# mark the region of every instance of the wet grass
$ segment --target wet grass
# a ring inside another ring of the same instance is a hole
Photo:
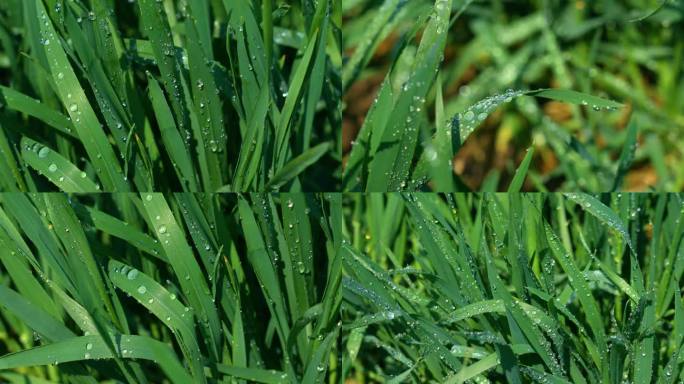
[[[84,1],[7,0],[0,3],[0,189],[7,191],[125,192],[130,191],[330,191],[338,189],[339,157],[341,34],[340,1],[260,2],[151,0],[121,1],[100,0]]]
[[[338,252],[342,242],[341,195],[291,194],[192,194],[188,193],[98,194],[73,196],[57,193],[32,194],[0,193],[0,335],[0,381],[15,383],[93,383],[97,382],[156,383],[337,383],[341,376],[338,352],[341,261]]]
[[[523,189],[604,192],[618,190],[682,190],[684,177],[680,169],[684,117],[681,112],[683,46],[678,42],[684,11],[681,1],[516,2],[459,0],[383,1],[360,0],[343,3],[345,60],[342,71],[342,82],[345,95],[345,163],[343,189],[351,191],[506,191],[527,150],[535,151]],[[552,88],[544,97],[521,97],[529,91]],[[624,151],[632,151],[630,164],[620,164],[618,160]],[[617,101],[605,103],[594,97]],[[630,122],[637,133],[629,132]]]
[[[684,333],[684,313],[681,291],[684,266],[684,202],[682,194],[450,194],[396,193],[346,196],[345,223],[352,243],[344,248],[343,302],[341,311],[343,322],[344,372],[358,383],[390,382],[603,383],[675,383],[684,379],[681,362]]]

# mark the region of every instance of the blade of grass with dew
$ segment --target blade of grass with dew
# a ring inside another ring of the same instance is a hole
[[[24,323],[43,339],[49,342],[53,342],[75,338],[75,336],[63,323],[60,318],[56,318],[39,307],[27,300],[20,294],[0,284],[0,306],[14,315]],[[94,384],[95,380],[87,376],[87,372],[85,366],[75,365],[70,365],[65,367],[63,372],[65,376],[70,376],[75,383]]]
[[[620,234],[620,235],[633,252],[634,248],[631,238],[620,218],[607,206],[600,201],[589,194],[572,193],[568,193],[563,195],[568,198],[580,206],[599,220]]]
[[[301,98],[306,79],[310,72],[314,50],[324,48],[318,44],[325,44],[325,38],[317,39],[320,33],[317,29],[313,36],[311,36],[308,44],[292,76],[290,87],[278,121],[275,130],[274,153],[273,157],[277,170],[281,169],[285,164],[289,155],[286,148],[290,138],[292,126],[292,121],[295,109]],[[327,7],[328,2],[319,2],[319,7]]]
[[[251,185],[259,182],[256,179],[259,167],[262,162],[262,156],[264,149],[264,139],[266,127],[264,121],[267,117],[269,109],[269,88],[263,87],[260,91],[255,109],[248,121],[246,133],[244,140],[248,145],[242,147],[239,155],[236,172],[233,181],[232,189],[237,191],[244,190],[249,190]]]
[[[58,241],[53,232],[49,230],[44,217],[37,210],[30,200],[28,196],[21,193],[5,193],[1,195],[4,208],[12,219],[16,221],[18,229],[31,241],[54,274],[53,279],[57,280],[59,284],[71,292],[76,292],[72,280],[68,275],[69,266],[67,261],[61,252]]]
[[[11,239],[5,228],[0,229],[0,245],[10,252],[4,253],[0,257],[0,261],[10,276],[20,294],[32,303],[39,306],[52,317],[58,317],[59,313],[53,300],[43,288],[33,274],[27,261],[29,256],[25,256],[25,252],[22,248],[21,245]]]
[[[37,20],[43,20],[43,22],[36,22],[40,27],[40,32],[44,37],[43,43],[45,54],[50,58],[47,60],[54,84],[61,101],[69,113],[78,137],[80,138],[105,190],[124,192],[130,190],[129,186],[124,177],[122,170],[114,152],[104,132],[100,127],[100,123],[85,94],[72,68],[62,47],[57,42],[58,36],[40,0],[27,1],[29,13]],[[56,43],[50,45],[50,40]]]
[[[458,372],[454,375],[449,378],[445,383],[453,384],[455,383],[460,384],[472,379],[495,367],[498,363],[498,357],[497,353],[492,353],[485,358],[478,361],[468,366],[464,367]]]
[[[595,109],[606,109],[610,110],[623,107],[623,105],[617,102],[599,97],[571,90],[567,89],[543,89],[541,90],[529,91],[525,94],[532,96],[541,97],[578,105],[589,106]]]
[[[217,366],[217,370],[229,377],[247,380],[253,382],[267,384],[283,384],[291,382],[292,379],[284,372],[278,372],[273,370],[269,370],[254,368],[248,368],[224,365],[219,363]]]
[[[311,146],[311,140],[315,115],[326,84],[330,89],[334,89],[332,84],[326,80],[334,69],[330,68],[333,65],[328,65],[328,59],[325,54],[329,45],[331,30],[330,10],[326,9],[324,16],[318,28],[318,32],[314,37],[318,39],[318,45],[312,61],[305,92],[302,98],[302,102],[304,109],[301,121],[294,134],[296,141],[295,151],[302,154],[309,150]],[[337,99],[334,105],[338,104]]]
[[[160,129],[162,141],[175,170],[185,191],[199,191],[196,174],[191,157],[175,122],[162,90],[158,83],[152,76],[148,76],[148,83],[149,95],[152,102],[152,106]]]
[[[103,112],[101,116],[109,130],[116,146],[124,161],[125,178],[128,179],[129,169],[133,170],[131,179],[138,190],[147,190],[151,188],[151,171],[146,166],[151,162],[143,157],[146,151],[136,151],[133,155],[129,154],[133,139],[129,141],[133,133],[133,125],[120,100],[110,79],[117,80],[117,76],[106,73],[102,61],[117,59],[116,53],[107,49],[98,49],[99,53],[93,50],[93,44],[96,48],[100,48],[104,45],[88,40],[88,36],[100,42],[103,19],[108,18],[106,14],[99,15],[98,28],[95,27],[89,17],[87,22],[80,24],[71,12],[66,12],[66,32],[70,37],[75,54],[86,64],[82,66],[96,100],[99,110]],[[102,33],[102,36],[112,37],[114,33],[110,29],[110,33]],[[113,47],[114,42],[108,42],[103,46]]]
[[[117,313],[104,281],[103,271],[96,258],[92,253],[85,234],[79,221],[69,204],[65,195],[57,194],[44,194],[44,199],[48,217],[53,226],[55,233],[65,250],[70,269],[85,305],[87,309],[95,312],[100,308],[105,309],[107,313],[113,316]],[[115,316],[112,321],[118,322]]]
[[[395,22],[395,17],[400,6],[399,0],[384,0],[382,4],[375,10],[375,14],[370,22],[366,27],[364,34],[353,53],[345,63],[342,71],[343,85],[343,89],[347,89],[348,85],[355,79],[366,64],[370,61],[371,57],[370,53],[372,53],[381,41],[381,37],[389,31],[389,27]]]
[[[64,192],[81,193],[92,193],[99,192],[100,187],[87,177],[87,174],[57,152],[39,143],[28,138],[24,137],[21,143],[22,152],[22,157],[27,163],[31,167],[47,178]]]
[[[309,210],[306,195],[285,193],[281,195],[280,209],[282,220],[282,228],[277,228],[278,234],[286,243],[288,250],[288,255],[282,257],[285,264],[285,278],[288,296],[288,301],[293,322],[298,320],[311,305],[313,298],[309,289],[312,285],[313,273],[313,250],[311,246],[311,223],[307,220],[301,220],[306,217],[305,211]]]
[[[563,269],[571,279],[570,283],[577,292],[577,296],[580,303],[585,310],[587,314],[586,320],[589,324],[591,329],[601,356],[605,356],[607,350],[607,346],[605,338],[605,333],[598,305],[591,292],[582,274],[572,258],[561,245],[557,236],[548,224],[544,223],[547,241],[551,250]],[[595,361],[596,366],[601,368],[602,363],[599,361]]]
[[[193,319],[193,315],[187,307],[177,300],[176,295],[168,292],[164,287],[142,272],[125,264],[113,260],[109,261],[109,270],[108,275],[114,285],[135,299],[159,319],[174,333],[189,364],[194,382],[206,383],[206,379],[201,361],[201,353],[195,337],[195,331]]]
[[[96,335],[75,337],[43,346],[7,355],[0,357],[0,369],[6,369],[39,365],[60,364],[81,361],[113,358],[112,354],[101,339]],[[155,361],[165,373],[170,380],[175,383],[183,383],[192,382],[191,378],[177,359],[172,349],[167,345],[161,342],[145,336],[124,335],[117,345],[119,356],[130,359],[141,359]]]
[[[67,136],[77,138],[74,127],[70,119],[59,112],[54,110],[32,98],[13,89],[2,86],[0,86],[0,103],[4,106],[40,120]]]
[[[394,108],[382,133],[381,145],[370,161],[368,183],[365,191],[391,191],[403,189],[406,184],[419,134],[411,122],[418,118],[418,113],[423,106],[426,94],[431,86],[435,76],[435,72],[442,59],[442,54],[446,41],[446,33],[451,7],[451,0],[436,0],[433,9],[434,15],[424,31],[412,65],[410,77],[402,87],[402,90],[394,101]]]
[[[391,114],[394,96],[390,82],[387,77],[380,86],[377,96],[368,113],[350,151],[344,171],[343,182],[345,191],[360,191],[364,190],[367,183],[368,175],[368,163],[371,156],[377,152],[385,128],[388,120]]]
[[[437,123],[436,131],[432,146],[425,151],[427,159],[431,166],[432,176],[435,185],[434,188],[437,191],[452,191],[456,190],[453,177],[453,171],[451,166],[454,153],[451,145],[451,133],[448,124],[445,124],[445,116],[442,92],[442,79],[441,74],[438,74],[435,84],[436,89],[435,112],[435,120]]]
[[[244,198],[238,197],[238,208],[241,218],[241,222],[243,230],[246,235],[248,257],[261,284],[265,296],[269,298],[269,307],[272,307],[271,312],[275,318],[276,327],[282,348],[286,350],[285,354],[289,354],[286,343],[289,332],[289,327],[287,319],[287,311],[278,276],[270,257],[267,252],[265,243],[251,207]],[[294,373],[291,361],[287,366],[289,373]]]
[[[157,241],[147,234],[132,227],[127,223],[97,209],[86,206],[87,216],[96,228],[110,235],[124,240],[134,247],[160,260],[168,262],[162,248]]]
[[[177,222],[164,196],[158,193],[147,193],[141,195],[144,210],[147,215],[148,223],[155,233],[174,271],[177,276],[183,292],[199,320],[200,325],[199,329],[204,338],[211,357],[215,361],[220,361],[221,342],[219,321],[216,309],[211,299],[209,289],[193,253],[186,240],[184,232]]]
[[[204,52],[212,49],[200,45],[196,22],[202,23],[196,20],[187,19],[185,24],[187,37],[187,46],[190,88],[193,96],[194,109],[198,119],[200,135],[196,135],[197,145],[201,146],[207,163],[207,167],[210,173],[212,182],[210,191],[214,191],[223,185],[223,176],[226,172],[227,153],[225,149],[228,136],[234,134],[231,130],[226,131],[227,128],[223,118],[222,105],[210,66],[211,62]],[[190,7],[195,10],[198,7]]]

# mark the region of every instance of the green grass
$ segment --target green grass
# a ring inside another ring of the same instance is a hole
[[[677,38],[684,14],[682,1],[604,1],[586,2],[435,0],[354,0],[342,4],[344,51],[347,55],[342,70],[342,91],[348,95],[343,106],[350,142],[345,142],[343,190],[375,192],[392,191],[507,191],[527,149],[532,148],[536,154],[526,174],[524,189],[604,192],[628,189],[682,190],[684,175],[677,162],[683,157],[681,135],[684,129],[681,101],[684,47]],[[653,177],[625,183],[625,174],[639,170]],[[364,92],[374,93],[374,100],[363,98]]]
[[[391,382],[612,383],[674,383],[683,381],[684,313],[681,290],[684,267],[684,198],[681,194],[455,194],[395,193],[345,196],[345,229],[352,241],[343,247],[343,372],[355,383]]]
[[[30,194],[4,193],[0,195],[0,343],[0,381],[12,383],[72,382],[76,383],[115,382],[138,383],[292,383],[337,382],[341,376],[337,345],[340,333],[339,315],[341,271],[342,219],[341,194],[175,194],[145,193],[68,195],[55,193]]]
[[[209,192],[250,191],[330,191],[339,189],[339,156],[341,36],[341,2],[304,0],[300,2],[247,1],[151,0],[122,1],[104,0],[4,0],[0,6],[0,189],[4,191],[126,192],[169,191]]]

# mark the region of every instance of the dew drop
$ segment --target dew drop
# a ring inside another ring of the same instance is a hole
[[[128,272],[127,277],[129,280],[133,280],[137,277],[139,272],[138,271],[137,269],[132,269]]]
[[[147,288],[143,285],[142,285],[138,287],[137,291],[141,294],[145,294],[147,292]]]
[[[167,231],[167,229],[165,225],[163,225],[159,227],[158,232],[161,234],[165,234]]]
[[[56,172],[58,168],[56,164],[53,163],[49,165],[48,170],[51,172]]]
[[[49,154],[50,150],[48,147],[43,147],[39,150],[38,155],[39,158],[44,158]]]

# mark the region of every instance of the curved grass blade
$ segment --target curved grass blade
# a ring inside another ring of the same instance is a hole
[[[497,366],[499,362],[498,354],[496,352],[490,354],[486,357],[473,364],[464,367],[457,373],[453,376],[447,379],[444,383],[455,384],[461,384],[466,382]]]
[[[504,93],[486,98],[469,107],[464,111],[451,118],[452,140],[460,140],[452,146],[457,149],[461,147],[461,145],[480,124],[485,121],[490,114],[497,108],[503,104],[511,102],[515,98],[524,95],[526,92],[518,90],[516,91],[509,89]]]
[[[509,102],[517,97],[526,95],[547,98],[563,102],[587,106],[591,106],[595,109],[601,109],[612,110],[622,107],[623,105],[614,101],[609,100],[579,92],[565,89],[545,89],[530,91],[513,90],[509,89],[505,93],[483,99],[463,112],[456,115],[452,118],[451,125],[455,135],[452,133],[452,140],[460,138],[460,142],[455,146],[460,149],[460,144],[464,142],[475,129],[497,108],[501,105]]]
[[[668,2],[668,0],[662,0],[658,6],[651,11],[641,16],[636,17],[629,20],[629,22],[636,23],[634,22],[639,22],[651,17],[652,16],[659,12]]]
[[[13,290],[0,284],[0,306],[11,313],[16,316],[33,330],[49,341],[56,341],[70,338],[76,336],[61,321],[53,317],[42,308],[29,301],[23,296]]]
[[[24,137],[21,142],[22,153],[22,157],[27,163],[31,167],[47,178],[64,192],[77,193],[95,193],[100,191],[100,187],[87,177],[87,173],[81,170],[57,152],[43,145],[28,138]]]
[[[0,357],[0,370],[41,365],[59,364],[82,361],[114,358],[112,353],[99,336],[92,335],[88,336],[75,337],[47,345],[10,354]],[[169,346],[161,342],[145,336],[123,335],[117,342],[116,346],[119,357],[126,359],[142,359],[155,361],[173,383],[182,384],[192,382],[192,379],[182,366]]]
[[[266,185],[266,189],[278,190],[284,185],[294,179],[308,167],[313,164],[329,151],[332,146],[332,144],[328,142],[316,145],[290,161],[281,168],[269,181]]]
[[[177,335],[177,339],[188,362],[195,382],[206,382],[199,346],[196,339],[192,311],[177,300],[176,295],[170,293],[162,286],[144,273],[127,265],[111,259],[109,265],[109,277],[114,285],[134,298],[159,319]]]
[[[112,236],[125,240],[136,249],[147,253],[164,262],[168,262],[161,246],[153,238],[125,222],[92,207],[86,207],[88,217],[96,228]]]
[[[40,120],[64,134],[72,137],[77,138],[72,122],[67,117],[32,98],[17,91],[0,85],[0,106],[4,105],[6,107],[31,116]]]
[[[576,203],[603,223],[607,225],[614,230],[619,233],[629,247],[632,252],[634,252],[633,244],[631,238],[620,217],[607,206],[600,201],[589,194],[572,193],[563,194],[564,196]]]
[[[567,89],[544,89],[525,92],[526,95],[546,98],[568,103],[586,106],[590,106],[596,110],[604,109],[608,111],[623,107],[623,105],[617,102],[610,100],[587,94]]]

